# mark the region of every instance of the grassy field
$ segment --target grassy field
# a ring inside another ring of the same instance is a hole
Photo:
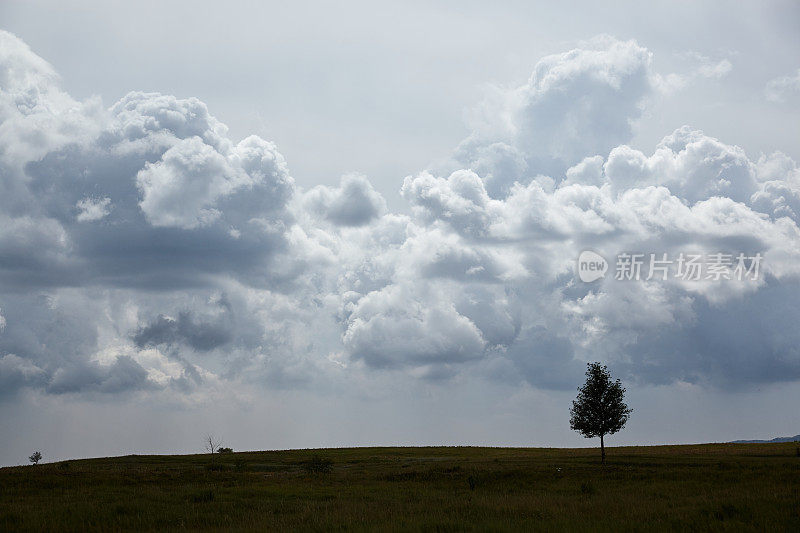
[[[0,530],[275,530],[416,530],[439,531],[544,529],[549,530],[800,530],[800,453],[795,443],[772,444],[724,444],[609,448],[606,466],[600,464],[597,449],[478,448],[463,447],[331,449],[174,456],[133,456],[84,460],[0,469]],[[309,473],[308,462],[314,455],[333,462],[328,473]]]

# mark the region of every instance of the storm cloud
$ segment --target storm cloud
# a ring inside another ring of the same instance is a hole
[[[654,70],[652,53],[641,43],[602,36],[541,59],[522,86],[495,91],[471,114],[472,131],[445,161],[396,180],[407,210],[395,213],[365,175],[347,173],[335,186],[298,187],[276,144],[253,134],[236,143],[200,99],[133,91],[106,108],[96,97],[79,102],[63,90],[54,69],[16,36],[0,31],[0,380],[4,397],[29,388],[47,394],[167,394],[182,398],[249,383],[259,386],[305,386],[386,374],[437,383],[469,372],[485,379],[559,389],[572,387],[586,360],[604,359],[634,382],[657,384],[681,382],[740,387],[800,379],[800,333],[797,328],[800,263],[800,171],[793,160],[780,152],[752,157],[741,148],[687,126],[668,132],[647,152],[629,146],[635,125],[653,98],[678,79]],[[584,285],[573,274],[576,257],[586,248],[610,258],[621,252],[758,252],[765,257],[761,279],[747,282],[618,281],[611,277]],[[696,70],[680,79],[726,76],[732,63],[701,58]],[[774,95],[790,94],[791,79],[770,82]]]

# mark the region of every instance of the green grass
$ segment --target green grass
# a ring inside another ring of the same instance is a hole
[[[0,469],[0,530],[267,530],[357,530],[494,531],[521,530],[725,530],[800,530],[800,458],[796,443],[771,444],[725,444],[609,448],[606,466],[600,465],[598,449],[477,448],[461,447],[304,450],[180,456],[136,456],[83,460]],[[333,462],[329,473],[309,473],[308,462],[315,455]]]

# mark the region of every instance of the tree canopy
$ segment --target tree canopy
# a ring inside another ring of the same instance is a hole
[[[602,460],[605,456],[603,437],[608,434],[616,433],[624,427],[632,411],[623,400],[625,391],[619,379],[613,381],[605,365],[596,362],[588,364],[586,375],[586,381],[583,386],[578,389],[579,394],[573,402],[570,412],[570,428],[579,432],[586,438],[601,437]]]

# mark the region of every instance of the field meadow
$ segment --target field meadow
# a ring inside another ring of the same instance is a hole
[[[441,447],[324,449],[189,455],[130,456],[67,461],[0,469],[0,530],[108,531],[113,530],[247,530],[316,531],[341,530],[429,531],[594,530],[608,531],[697,530],[755,530],[800,531],[800,449],[797,443],[721,444],[609,448],[605,466],[600,464],[599,449]]]

